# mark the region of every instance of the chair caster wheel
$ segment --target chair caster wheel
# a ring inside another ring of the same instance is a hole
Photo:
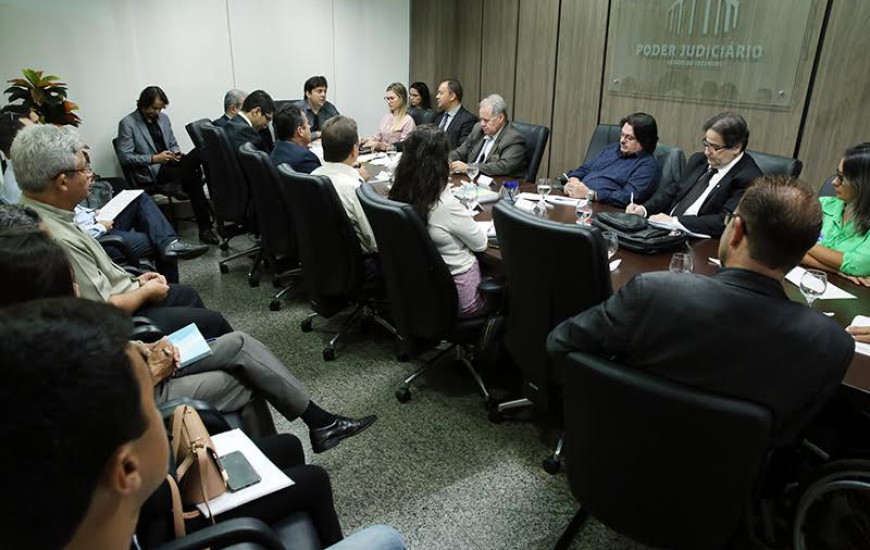
[[[542,464],[543,469],[550,475],[555,475],[560,471],[561,467],[560,462],[559,462],[551,456],[545,459]]]
[[[322,355],[324,360],[327,361],[331,361],[335,359],[335,350],[332,348],[324,348],[322,351]]]
[[[411,400],[411,395],[410,391],[408,387],[402,387],[396,390],[395,395],[397,399],[401,403],[405,403]]]
[[[229,271],[229,269],[227,265],[225,264],[219,264],[219,269],[221,274],[227,274]]]
[[[497,406],[489,407],[488,414],[488,418],[491,423],[496,424],[500,424],[503,422],[504,418],[503,414],[498,410]]]
[[[248,283],[251,288],[256,288],[260,286],[260,282],[259,279],[253,278],[248,278]]]
[[[306,319],[301,322],[300,327],[301,331],[306,333],[312,331],[312,323],[311,319]]]
[[[219,249],[222,251],[228,251],[229,249],[228,243],[224,242],[219,245]]]
[[[410,361],[410,354],[406,351],[398,351],[396,357],[399,362],[406,362]]]
[[[272,300],[269,305],[269,309],[272,311],[279,311],[281,308],[281,302],[278,300]]]

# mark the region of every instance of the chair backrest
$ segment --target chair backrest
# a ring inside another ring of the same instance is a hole
[[[409,204],[393,201],[383,196],[370,184],[364,184],[356,191],[377,241],[386,290],[397,330],[412,345],[417,340],[439,340],[447,335],[455,325],[458,312],[458,297],[455,284],[445,263],[430,237],[425,224]]]
[[[822,197],[832,197],[836,195],[833,182],[836,176],[832,175],[833,176],[828,177],[819,190],[818,196]]]
[[[556,364],[564,373],[564,414],[568,480],[573,494],[594,518],[618,532],[651,546],[675,549],[722,549],[736,530],[762,468],[770,440],[772,420],[770,411],[760,405],[709,393],[591,355],[576,352],[555,357]]]
[[[510,309],[505,340],[508,350],[524,373],[524,394],[543,410],[549,408],[551,377],[550,365],[545,345],[548,334],[560,322],[607,299],[612,293],[611,278],[607,258],[606,246],[598,228],[549,221],[520,210],[501,200],[493,209],[493,219],[507,279]]]
[[[800,175],[803,166],[802,161],[794,158],[781,156],[747,149],[746,152],[753,158],[764,175],[781,175],[795,177]]]
[[[608,124],[599,124],[594,131],[589,143],[584,161],[584,163],[594,159],[606,146],[619,141],[621,133],[621,126]]]
[[[432,109],[420,110],[422,109],[416,109],[409,113],[417,126],[430,123],[433,121],[438,112]]]
[[[525,141],[527,166],[525,176],[525,180],[529,182],[534,182],[536,178],[550,132],[548,127],[544,126],[514,121],[511,125],[523,135]]]
[[[130,166],[121,163],[121,156],[118,151],[118,137],[112,139],[113,150],[120,165],[127,184],[130,188],[140,188],[141,186],[136,180],[133,168]]]
[[[296,233],[289,208],[286,205],[279,189],[279,178],[277,170],[267,154],[253,147],[248,141],[239,148],[239,162],[249,184],[254,202],[262,248],[274,256],[296,256],[297,252]]]
[[[186,125],[185,128],[194,146],[202,150],[206,145],[202,130],[202,125],[211,122],[208,118],[203,118],[191,122]]]
[[[232,149],[229,141],[223,129],[215,126],[209,122],[205,122],[199,125],[206,144],[205,152],[209,166],[209,184],[214,213],[220,223],[231,222],[241,224],[249,224],[253,218],[253,209],[250,197],[250,187],[241,170],[236,153]]]
[[[364,281],[364,264],[359,240],[330,179],[326,176],[297,173],[287,164],[280,164],[277,169],[279,180],[279,190],[290,209],[295,226],[300,260],[303,267],[303,278],[313,309],[327,317],[345,308]]]

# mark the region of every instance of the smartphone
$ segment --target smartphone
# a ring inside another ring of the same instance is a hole
[[[261,478],[251,465],[242,452],[235,451],[219,458],[228,476],[227,484],[229,491],[234,492],[255,484],[261,481]]]

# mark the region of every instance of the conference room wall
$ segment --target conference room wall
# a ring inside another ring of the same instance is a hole
[[[494,91],[488,83],[497,83],[503,96],[512,98],[514,119],[546,124],[551,128],[550,155],[543,161],[539,174],[556,176],[579,165],[584,157],[589,138],[597,123],[615,123],[627,113],[643,109],[657,116],[662,142],[683,147],[689,153],[697,151],[703,122],[718,111],[735,110],[742,113],[750,123],[752,148],[789,157],[797,153],[805,165],[802,177],[817,188],[833,170],[846,145],[868,139],[864,130],[870,122],[868,91],[870,79],[863,56],[870,39],[862,30],[870,20],[870,3],[853,0],[814,0],[809,16],[809,31],[803,43],[792,100],[786,110],[717,101],[698,102],[619,96],[609,92],[603,79],[612,63],[616,0],[519,0],[519,20],[514,18],[515,1],[482,0],[485,16],[476,33],[485,38],[480,72],[470,78],[481,78],[484,85],[479,95],[466,94],[465,105],[472,109],[481,96]],[[438,21],[434,4],[453,4],[454,1],[412,0],[412,39],[411,72],[422,77],[449,74],[453,66],[444,60],[464,59],[467,67],[480,57],[478,49],[464,47],[452,40],[451,29],[460,24],[470,26],[463,9],[441,8],[447,21]],[[770,40],[793,40],[798,29],[776,29]],[[487,53],[491,51],[509,58],[512,39],[516,38],[516,61],[495,58]],[[422,54],[435,44],[431,37],[437,37],[437,55]],[[447,29],[439,34],[422,31],[438,25]],[[553,5],[558,4],[558,22],[551,24]],[[825,10],[830,7],[830,18],[822,38]],[[549,79],[551,59],[555,58],[554,77]],[[427,13],[428,20],[416,17]],[[822,56],[815,62],[820,47]]]
[[[201,117],[215,118],[221,114],[223,93],[232,86],[250,90],[261,87],[281,99],[301,98],[303,81],[313,74],[325,74],[330,82],[329,96],[342,112],[359,120],[361,134],[372,133],[386,110],[382,97],[386,85],[393,81],[408,81],[410,0],[367,0],[364,4],[353,0],[148,0],[83,0],[63,3],[52,0],[13,0],[0,3],[0,77],[4,81],[19,76],[22,68],[35,68],[59,75],[68,83],[70,99],[80,104],[81,132],[92,148],[94,169],[102,175],[121,175],[111,146],[120,118],[133,110],[138,93],[147,85],[158,84],[167,92],[171,103],[166,112],[173,120],[175,133],[184,151],[192,148],[183,125]]]

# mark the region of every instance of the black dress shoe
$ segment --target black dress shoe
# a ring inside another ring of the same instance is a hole
[[[196,245],[183,241],[180,239],[176,239],[164,247],[162,251],[163,258],[191,259],[199,256],[208,251],[208,245]]]
[[[321,453],[338,445],[342,439],[353,436],[364,430],[377,420],[377,415],[370,415],[360,419],[354,419],[338,416],[332,424],[321,428],[313,429],[310,432],[310,440],[314,453]]]
[[[220,242],[217,236],[211,228],[207,228],[199,230],[199,238],[200,242],[207,244],[216,245]]]
[[[157,192],[182,201],[189,200],[188,194],[184,191],[182,189],[180,184],[175,182],[171,182],[156,186]]]

